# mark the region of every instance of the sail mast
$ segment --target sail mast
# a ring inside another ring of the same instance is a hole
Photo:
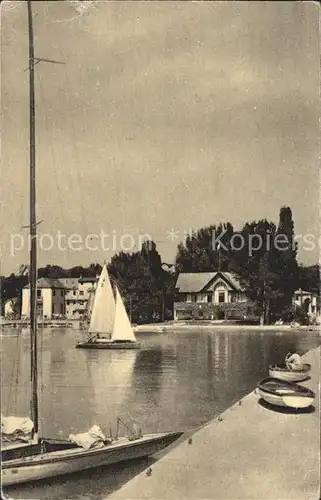
[[[34,424],[34,428],[35,438],[37,438],[38,430],[38,400],[37,391],[38,387],[37,366],[37,300],[36,294],[37,276],[37,243],[36,206],[36,166],[35,143],[35,89],[34,66],[35,61],[34,54],[33,22],[31,0],[27,0],[28,14],[29,52],[29,107],[30,147],[29,151],[30,171],[30,329],[31,351],[31,418]]]

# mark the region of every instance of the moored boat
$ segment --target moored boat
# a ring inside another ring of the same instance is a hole
[[[128,437],[118,437],[118,426],[115,438],[106,439],[103,433],[98,426],[94,426],[89,432],[75,435],[70,435],[68,440],[53,440],[42,437],[40,433],[39,398],[40,389],[39,385],[38,366],[42,351],[42,344],[38,347],[37,294],[37,232],[36,205],[36,172],[35,99],[34,68],[35,64],[41,61],[54,62],[46,59],[35,58],[34,53],[33,20],[31,0],[27,0],[29,43],[29,65],[30,159],[29,166],[30,188],[30,222],[29,226],[30,244],[30,270],[29,274],[30,288],[30,347],[29,351],[31,372],[30,381],[31,402],[30,407],[30,418],[14,416],[1,416],[1,483],[3,487],[20,483],[27,482],[107,465],[151,455],[165,448],[181,436],[183,432],[166,432],[143,435],[140,430],[136,432],[130,431]],[[117,326],[115,341],[132,341],[131,337],[124,338],[120,336],[120,332],[125,330],[124,316],[121,312],[124,307],[122,303],[118,301],[119,314],[115,321]],[[107,307],[100,302],[97,313],[94,317],[98,328],[101,320],[100,307]],[[53,414],[50,419],[55,419]]]
[[[2,466],[1,477],[2,486],[8,486],[81,471],[145,457],[153,454],[163,449],[171,444],[183,434],[181,432],[149,434],[133,439],[123,437],[97,448],[86,449],[68,441],[45,439],[34,445],[25,445],[13,447],[7,450],[3,447],[1,455]]]
[[[305,380],[309,377],[311,366],[310,364],[303,364],[302,369],[297,371],[292,370],[285,366],[269,365],[269,377],[276,378],[283,381],[294,382],[299,382]]]
[[[305,380],[309,377],[309,375],[311,368],[311,364],[304,364],[300,355],[296,353],[288,353],[285,357],[284,364],[283,366],[271,365],[269,367],[269,373],[270,377],[290,382],[297,382]]]
[[[270,404],[282,407],[297,409],[307,408],[307,407],[311,406],[315,398],[315,393],[309,389],[292,382],[282,381],[278,379],[270,377],[267,377],[259,382],[257,388],[259,394],[263,400]]]

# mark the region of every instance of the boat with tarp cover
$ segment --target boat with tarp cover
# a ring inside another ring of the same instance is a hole
[[[30,243],[30,355],[31,377],[31,417],[6,416],[1,414],[1,483],[2,487],[63,475],[152,455],[168,446],[181,436],[183,432],[160,432],[143,435],[140,429],[132,429],[118,418],[116,435],[106,438],[101,428],[97,425],[92,426],[88,431],[74,435],[70,434],[68,440],[46,438],[39,435],[38,393],[39,389],[37,368],[40,354],[37,341],[37,231],[36,208],[36,175],[35,162],[36,158],[35,143],[35,109],[34,66],[41,61],[54,62],[49,60],[35,58],[34,51],[32,2],[27,0],[29,43],[29,81],[30,145]],[[124,325],[123,304],[118,299],[118,308],[120,312],[116,318],[117,327],[116,338]],[[123,423],[127,430],[123,437],[119,436],[119,423]]]
[[[296,354],[289,353],[285,356],[284,365],[269,365],[269,376],[273,378],[290,382],[298,382],[306,380],[309,377],[311,369],[311,365],[303,362],[300,356]]]

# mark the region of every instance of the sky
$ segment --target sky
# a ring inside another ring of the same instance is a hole
[[[36,65],[37,219],[43,221],[39,226],[39,265],[56,264],[68,267],[104,261],[120,250],[137,250],[145,234],[152,237],[164,262],[174,262],[177,245],[190,230],[228,220],[239,230],[245,222],[265,218],[277,223],[280,207],[287,204],[292,209],[296,235],[313,235],[316,244],[300,248],[299,260],[307,264],[318,262],[319,206],[319,73],[318,6],[311,2],[175,2],[168,1],[133,2],[100,2],[51,1],[33,3],[35,54],[65,64],[40,63]],[[28,36],[26,3],[17,1],[3,3],[1,13],[1,107],[2,129],[0,182],[1,188],[1,267],[4,274],[17,271],[20,264],[28,263],[28,230],[20,227],[28,224],[29,212],[28,147]]]

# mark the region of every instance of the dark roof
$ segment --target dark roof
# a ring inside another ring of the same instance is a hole
[[[97,281],[98,277],[83,277],[79,278],[79,283],[93,282]]]
[[[82,278],[39,278],[37,281],[37,288],[48,288],[65,289],[70,290],[78,288],[78,283],[91,283],[95,282],[98,278],[88,277]],[[29,284],[23,288],[30,288]]]
[[[60,279],[48,278],[39,278],[37,281],[37,288],[63,289],[68,288]],[[23,288],[30,288],[30,284],[28,284]]]
[[[232,273],[228,272],[202,272],[200,273],[180,273],[176,283],[176,287],[180,293],[195,293],[200,292],[213,280],[220,277],[228,283],[235,289],[242,292],[243,288],[237,279]]]
[[[59,281],[63,284],[66,289],[78,289],[78,286],[79,278],[59,278]]]

